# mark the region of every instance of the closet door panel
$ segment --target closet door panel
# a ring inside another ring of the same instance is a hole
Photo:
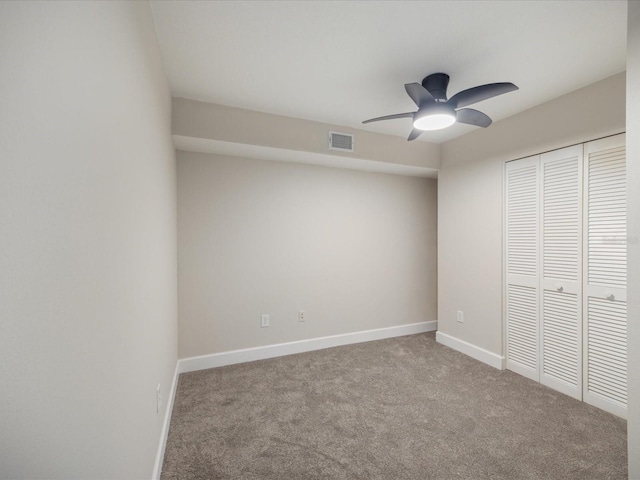
[[[539,380],[539,293],[539,245],[538,236],[539,222],[538,181],[539,156],[506,163],[506,209],[505,213],[506,235],[506,343],[507,368],[532,379]]]
[[[585,401],[617,415],[625,417],[627,409],[627,363],[626,262],[627,236],[626,229],[626,159],[624,134],[585,144],[586,170],[585,174],[586,204],[584,215],[585,254],[584,259],[584,345],[585,354],[583,358],[584,378],[583,396]]]
[[[575,398],[582,399],[582,323],[581,319],[582,249],[582,144],[543,154],[540,159],[541,177],[540,201],[541,205],[541,273],[540,282],[541,290],[540,357],[541,361],[540,382]]]

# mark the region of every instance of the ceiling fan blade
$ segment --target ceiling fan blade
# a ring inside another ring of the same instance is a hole
[[[514,83],[505,82],[503,83],[493,83],[475,87],[459,92],[449,99],[448,103],[452,104],[454,108],[458,108],[467,106],[493,97],[519,89]]]
[[[407,141],[410,141],[414,140],[420,136],[424,131],[413,128],[411,132],[407,139]]]
[[[458,123],[462,123],[481,127],[485,128],[491,125],[492,121],[490,117],[483,113],[475,109],[465,108],[466,109],[461,109],[456,112],[456,120]]]
[[[412,118],[414,114],[413,112],[406,112],[408,113],[403,113],[390,115],[379,117],[374,118],[363,121],[362,123],[365,124],[377,121],[388,120],[402,118]]]
[[[417,106],[420,107],[426,103],[435,101],[434,97],[419,83],[411,83],[409,84],[405,84],[405,89],[407,93],[412,99]]]

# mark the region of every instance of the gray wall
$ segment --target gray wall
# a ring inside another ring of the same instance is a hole
[[[627,426],[628,430],[629,479],[640,479],[640,368],[640,296],[640,246],[637,242],[640,237],[640,190],[639,186],[640,178],[640,2],[629,0],[628,5],[627,79],[627,167],[628,189],[628,236],[633,240],[628,246],[628,395],[629,409]]]
[[[186,357],[384,327],[436,320],[436,180],[428,179],[204,154],[178,151],[179,307],[179,355]],[[260,314],[270,314],[271,327],[260,328]],[[306,322],[297,322],[297,310],[306,311]]]
[[[156,384],[161,383],[166,398],[177,360],[176,227],[175,158],[170,133],[170,95],[164,75],[149,4],[145,2],[0,2],[0,314],[0,478],[151,478],[164,412],[156,413]]]
[[[499,355],[503,355],[502,316],[502,233],[503,174],[504,162],[522,157],[624,131],[625,127],[625,74],[621,73],[496,123],[486,130],[479,130],[442,145],[442,162],[438,183],[438,295],[439,331]],[[456,310],[464,310],[464,323],[456,323]]]

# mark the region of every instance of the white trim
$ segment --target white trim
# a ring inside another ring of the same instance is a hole
[[[423,322],[350,333],[309,339],[245,349],[224,352],[182,359],[178,360],[178,373],[183,373],[241,363],[289,355],[339,346],[433,331],[437,330],[437,321]]]
[[[156,457],[152,476],[152,480],[160,480],[163,461],[171,418],[177,387],[179,371],[179,361],[177,361],[172,383],[167,400],[166,408]]]
[[[505,368],[524,377],[528,378],[536,382],[540,383],[539,374],[538,370],[527,366],[522,365],[510,359],[506,358]]]
[[[628,406],[611,399],[598,394],[592,391],[585,391],[583,401],[586,403],[594,406],[624,419],[628,419]]]
[[[497,369],[501,370],[505,369],[505,357],[496,354],[467,342],[439,331],[436,334],[436,341],[441,344],[465,354],[477,360],[487,364]]]

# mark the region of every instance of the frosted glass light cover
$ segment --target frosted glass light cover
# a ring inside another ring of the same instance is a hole
[[[415,119],[413,125],[415,129],[428,131],[444,129],[454,124],[456,120],[456,116],[449,113],[438,113],[436,114],[426,115]]]

